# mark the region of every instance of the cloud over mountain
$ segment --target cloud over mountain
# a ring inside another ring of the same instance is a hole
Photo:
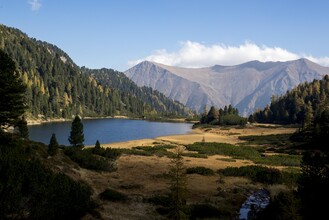
[[[210,66],[218,64],[223,65],[235,65],[254,60],[258,60],[262,62],[273,61],[287,61],[302,58],[306,58],[324,66],[329,66],[329,57],[322,57],[318,58],[311,55],[299,54],[294,53],[279,47],[269,47],[265,45],[260,45],[247,41],[243,44],[237,46],[233,46],[222,44],[204,45],[206,44],[190,41],[181,42],[181,44],[179,51],[169,52],[165,49],[156,50],[154,53],[141,59],[131,61],[127,64],[131,67],[146,60],[173,66],[178,66],[183,67],[194,68]]]

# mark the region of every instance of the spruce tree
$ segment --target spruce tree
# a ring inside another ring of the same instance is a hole
[[[48,146],[48,150],[49,156],[50,154],[52,156],[56,154],[58,149],[59,145],[56,138],[56,135],[53,133],[51,137],[50,142]]]
[[[74,119],[72,123],[70,135],[68,141],[69,139],[70,144],[75,147],[83,147],[84,137],[83,129],[83,125],[79,116],[77,114]]]
[[[100,143],[97,139],[95,146],[95,149],[100,149],[101,147]]]
[[[18,127],[20,136],[25,139],[28,139],[29,137],[29,131],[27,126],[27,122],[24,116],[23,115],[22,119],[20,119],[16,125]]]
[[[96,154],[100,153],[101,149],[102,149],[99,141],[97,139],[95,146],[93,150],[92,150],[94,154]]]
[[[209,111],[207,115],[207,123],[215,124],[218,123],[219,117],[219,111],[213,106],[212,106]]]
[[[16,70],[16,66],[14,62],[7,54],[0,50],[0,95],[1,99],[0,106],[0,126],[4,126],[8,127],[11,126],[15,126],[24,112],[26,108],[25,101],[25,94],[26,88],[22,81],[19,77],[18,71]]]

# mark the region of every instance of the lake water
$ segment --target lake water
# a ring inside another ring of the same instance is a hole
[[[185,134],[191,131],[192,124],[186,123],[158,122],[153,122],[142,120],[118,119],[87,119],[82,121],[84,126],[85,145],[94,145],[98,139],[101,144],[148,138],[152,138],[169,135],[180,134]],[[46,123],[38,125],[34,125],[28,126],[29,130],[29,138],[32,140],[42,142],[46,144],[49,144],[52,133],[55,133],[59,144],[69,145],[68,139],[71,129],[71,122],[55,122],[51,123]]]

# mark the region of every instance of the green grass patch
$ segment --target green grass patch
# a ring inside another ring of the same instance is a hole
[[[236,146],[231,144],[223,143],[204,143],[198,142],[185,147],[190,151],[195,151],[201,154],[208,155],[223,155],[232,157],[234,159],[245,159],[250,160],[258,164],[263,164],[277,166],[299,166],[301,159],[301,155],[280,155],[264,156],[261,154],[265,151],[259,147],[243,146]]]
[[[198,166],[199,167],[195,167],[187,168],[186,171],[187,174],[197,174],[205,176],[210,176],[215,174],[215,173],[212,169],[204,167]]]
[[[273,134],[269,135],[260,135],[240,136],[239,139],[245,141],[247,142],[242,144],[243,145],[259,145],[263,146],[274,147],[274,149],[279,148],[277,147],[282,148],[282,147],[286,148],[290,147],[294,145],[294,143],[290,140],[291,134]]]
[[[169,151],[167,151],[167,149],[171,149],[175,148],[175,146],[169,145],[160,145],[156,146],[153,146],[155,147],[149,146],[138,146],[133,148],[133,149],[150,153],[151,155],[155,155],[161,157],[163,156],[172,157],[174,156],[174,153]]]
[[[301,156],[297,155],[270,155],[272,156],[267,156],[263,157],[255,158],[252,160],[257,164],[265,164],[275,166],[300,166],[301,158]]]
[[[204,143],[199,142],[186,146],[187,150],[191,151],[195,151],[199,153],[200,154],[204,154],[209,156],[212,155],[222,155],[231,156],[237,159],[247,159],[256,157],[260,156],[260,152],[255,148],[246,146],[241,147],[230,144],[224,143],[214,143],[208,142]]]

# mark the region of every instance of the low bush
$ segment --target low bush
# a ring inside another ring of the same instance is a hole
[[[225,176],[237,176],[246,177],[254,181],[258,182],[271,184],[278,183],[282,183],[282,175],[280,171],[276,169],[259,166],[254,166],[253,164],[253,166],[233,167],[228,167],[219,171],[219,173]]]
[[[223,155],[233,157],[233,159],[245,159],[250,160],[258,164],[263,164],[275,166],[300,166],[301,156],[299,155],[281,155],[261,156],[265,149],[247,146],[236,146],[231,144],[223,143],[214,143],[208,142],[206,143],[198,142],[193,144],[186,146],[187,150],[191,151],[195,151],[203,155]]]
[[[109,159],[116,160],[121,154],[120,150],[119,149],[111,148],[93,148],[91,149],[86,149],[86,151],[90,151],[91,150],[93,154],[95,154]]]
[[[149,153],[152,155],[155,155],[161,157],[163,156],[172,157],[174,156],[174,153],[169,151],[167,151],[167,149],[171,149],[175,147],[176,146],[168,145],[160,145],[156,146],[139,146],[132,148],[135,150],[137,150]]]
[[[156,205],[165,207],[169,207],[170,203],[171,205],[171,200],[169,196],[157,195],[155,195],[151,197],[146,200],[149,203]]]
[[[78,148],[72,147],[67,147],[64,151],[65,154],[73,161],[77,163],[82,167],[88,169],[99,171],[112,171],[116,170],[115,164],[114,164],[113,160],[108,159],[103,157],[93,155],[91,151],[86,150],[82,150]]]
[[[204,154],[194,153],[183,153],[182,155],[187,157],[198,158],[204,158],[204,159],[208,158],[208,156]]]
[[[198,166],[199,167],[195,167],[187,168],[186,171],[187,174],[197,174],[205,176],[210,176],[215,174],[215,173],[212,169],[204,167]]]
[[[227,158],[217,158],[217,160],[219,160],[227,162],[236,162],[236,160],[235,159]]]
[[[109,188],[105,190],[99,195],[102,200],[112,201],[115,202],[120,201],[124,201],[128,200],[128,196],[118,191],[111,189],[109,189]]]
[[[258,182],[268,184],[278,184],[283,183],[291,186],[296,185],[298,179],[300,174],[298,173],[290,172],[286,172],[278,170],[279,169],[265,167],[261,166],[252,165],[250,166],[245,166],[237,168],[238,167],[228,167],[224,169],[222,169],[218,171],[221,175],[228,176],[237,176],[246,177],[256,182]]]
[[[195,204],[190,207],[190,219],[194,220],[197,219],[211,218],[215,218],[217,219],[221,214],[219,210],[213,206],[209,204]]]

